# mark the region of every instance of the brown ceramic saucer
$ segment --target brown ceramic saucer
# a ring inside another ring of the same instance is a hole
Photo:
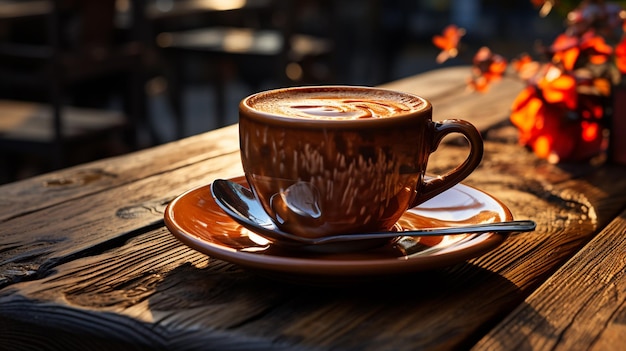
[[[223,212],[215,202],[211,194],[209,184],[185,192],[170,203],[165,212],[165,224],[175,237],[188,246],[202,253],[272,276],[300,281],[321,281],[362,280],[385,276],[404,274],[432,269],[459,263],[494,249],[506,239],[506,235],[493,233],[414,238],[403,237],[382,247],[361,252],[336,254],[314,253],[298,251],[290,251],[274,246],[265,239],[242,227]],[[482,191],[459,183],[452,188],[415,208],[409,210],[396,224],[398,230],[506,221],[513,219],[511,212],[503,203]],[[247,186],[244,176],[232,180]]]

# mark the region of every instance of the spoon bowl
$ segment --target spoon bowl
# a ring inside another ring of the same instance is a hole
[[[234,220],[246,228],[265,238],[278,246],[303,249],[310,251],[333,252],[345,252],[362,250],[379,246],[399,237],[408,236],[416,237],[467,234],[526,232],[535,230],[537,224],[533,221],[525,220],[476,224],[462,226],[435,228],[405,231],[389,231],[345,234],[311,238],[298,236],[279,229],[257,200],[251,190],[230,180],[218,179],[211,184],[211,192],[219,207]]]

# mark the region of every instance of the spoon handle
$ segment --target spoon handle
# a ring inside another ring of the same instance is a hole
[[[536,222],[529,220],[520,220],[516,221],[500,222],[492,223],[476,224],[464,226],[452,227],[431,228],[420,230],[412,230],[396,232],[377,232],[339,235],[319,238],[315,239],[316,244],[328,243],[341,241],[354,240],[390,238],[400,236],[437,236],[461,234],[516,232],[527,232],[535,230],[536,226]]]

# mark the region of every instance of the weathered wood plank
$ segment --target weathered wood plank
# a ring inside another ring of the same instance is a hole
[[[216,177],[234,177],[242,174],[241,166],[232,153],[202,160],[187,167],[177,168],[159,175],[148,176],[141,180],[128,183],[122,183],[103,192],[95,193],[71,199],[66,199],[53,206],[21,215],[4,221],[0,233],[0,287],[13,281],[44,274],[45,268],[40,271],[42,265],[47,266],[70,259],[78,255],[85,255],[94,250],[106,249],[109,242],[122,239],[145,227],[157,224],[162,225],[163,210],[169,201],[181,193],[191,188],[206,184]]]
[[[537,350],[571,350],[575,349],[602,350],[616,349],[626,345],[626,255],[626,212],[623,212],[536,291],[526,299],[524,303],[478,343],[475,349],[494,350],[530,349]]]
[[[165,203],[188,188],[209,183],[216,176],[227,177],[241,174],[235,126],[139,153],[77,167],[0,188],[0,201],[10,214],[0,214],[0,342],[9,340],[19,345],[47,345],[59,349],[82,349],[102,346],[104,341],[135,348],[204,349],[395,349],[399,350],[469,348],[474,344],[601,229],[611,222],[626,206],[626,168],[615,166],[594,167],[583,165],[548,165],[515,144],[513,127],[500,126],[487,133],[486,156],[480,167],[464,182],[496,196],[509,207],[517,218],[532,218],[538,222],[538,231],[509,238],[499,249],[467,263],[379,283],[339,287],[304,287],[271,280],[242,270],[231,264],[202,255],[177,242],[161,223]],[[429,172],[440,173],[463,160],[467,149],[454,143],[443,146],[431,160]],[[611,324],[595,346],[618,339],[624,309],[622,296],[606,308],[615,310]],[[443,92],[437,99],[459,97],[458,73],[450,76],[450,96]],[[449,84],[430,75],[426,85]],[[620,265],[613,266],[614,277],[621,279]],[[468,106],[475,100],[444,102]],[[4,196],[24,195],[11,203]],[[615,227],[623,232],[623,223]]]
[[[49,328],[73,329],[79,333],[135,343],[147,347],[175,349],[182,345],[184,349],[325,349],[332,345],[340,349],[390,347],[394,349],[411,349],[425,343],[436,346],[443,342],[453,346],[456,338],[444,338],[419,329],[426,323],[448,324],[455,317],[471,314],[478,325],[484,317],[482,313],[476,313],[488,306],[466,303],[468,299],[476,298],[485,292],[493,292],[496,302],[517,291],[517,287],[496,274],[470,264],[451,269],[414,276],[409,280],[381,285],[336,288],[306,287],[268,280],[241,270],[232,265],[200,255],[181,245],[163,228],[142,235],[125,243],[121,248],[56,266],[54,274],[40,280],[19,283],[12,286],[13,294],[4,294],[0,299],[0,315],[18,320],[31,315],[39,316],[41,324]],[[20,334],[22,326],[7,325],[12,334]],[[400,346],[397,337],[413,335]],[[447,301],[457,301],[439,312],[437,305],[445,306]],[[453,315],[446,315],[447,311],[460,307]],[[378,340],[370,340],[373,333]]]
[[[155,194],[166,197],[196,182],[203,183],[203,172],[237,173],[239,169],[218,170],[217,158],[201,162],[110,191],[107,197],[97,194],[85,198],[97,201],[104,214],[86,229],[78,227],[79,239],[68,236],[38,257],[35,251],[21,257],[40,268],[40,278],[9,285],[0,291],[0,314],[17,319],[24,310],[30,315],[48,316],[57,327],[66,328],[80,320],[96,334],[149,346],[174,348],[188,342],[197,345],[226,347],[225,340],[241,339],[240,344],[250,348],[357,349],[386,347],[400,350],[464,348],[471,346],[483,331],[518,304],[596,231],[610,221],[626,203],[626,168],[587,168],[585,177],[573,179],[560,167],[543,164],[544,170],[538,173],[533,167],[541,163],[517,145],[486,142],[489,163],[481,167],[466,181],[504,200],[518,218],[533,218],[540,224],[537,232],[512,237],[498,250],[464,264],[408,277],[404,280],[355,287],[327,288],[302,287],[264,279],[241,270],[235,266],[197,254],[174,240],[164,228],[142,231],[143,227],[161,216],[162,207],[155,207],[126,224],[111,214],[128,204],[154,201]],[[465,148],[449,144],[443,151],[443,157],[433,162],[433,170],[444,169],[464,156]],[[37,212],[58,216],[58,210],[73,218],[83,198]],[[138,230],[116,241],[114,233],[128,232],[132,227]],[[119,333],[108,324],[124,325],[127,333]],[[85,230],[89,230],[94,241],[89,244],[84,242]],[[33,221],[35,214],[10,221]],[[110,241],[99,249],[91,246],[106,240]],[[100,197],[114,198],[111,203],[104,203]],[[606,183],[594,185],[594,179],[603,179]],[[74,231],[59,225],[59,231]],[[53,328],[43,318],[40,324]],[[19,235],[27,238],[38,232]],[[566,232],[564,228],[577,228]]]
[[[288,298],[284,291],[272,289],[270,283],[222,261],[212,259],[183,246],[166,229],[162,228],[138,236],[108,251],[54,266],[54,274],[39,280],[15,284],[0,297],[0,316],[19,321],[17,325],[7,322],[0,333],[1,346],[11,342],[15,346],[43,344],[50,335],[32,335],[27,339],[23,337],[32,316],[37,316],[35,327],[62,332],[66,338],[55,338],[55,349],[88,349],[95,338],[97,345],[106,340],[115,340],[120,347],[135,344],[144,349],[159,349],[165,347],[172,350],[201,349],[207,346],[217,350],[240,349],[280,349],[280,342],[235,333],[232,328],[265,313],[277,303]],[[170,279],[172,275],[181,279]]]
[[[33,275],[39,270],[39,266],[49,260],[62,260],[64,255],[74,255],[78,252],[83,251],[161,221],[161,210],[175,196],[190,188],[208,183],[217,176],[233,176],[241,174],[241,167],[234,154],[207,159],[178,161],[189,166],[172,167],[173,171],[160,174],[133,182],[124,182],[107,190],[106,194],[96,193],[75,198],[64,199],[62,203],[16,217],[5,222],[0,236],[0,242],[7,248],[0,253],[1,265],[9,274],[3,273],[2,281],[5,283]],[[471,185],[472,179],[483,180],[488,179],[502,187],[514,189],[514,184],[518,183],[517,188],[524,189],[535,174],[529,174],[527,179],[515,173],[507,177],[506,173],[494,173],[492,168],[506,169],[519,165],[521,156],[534,163],[534,158],[518,147],[510,146],[505,156],[511,156],[513,152],[518,155],[515,161],[510,158],[491,156],[501,160],[504,164],[497,167],[495,161],[480,167],[479,171],[468,179]],[[464,156],[464,148],[451,147],[440,151],[445,156],[435,157],[431,163],[431,169],[436,173],[459,163]],[[66,181],[58,192],[63,192],[67,186],[71,192],[74,184]],[[511,197],[512,202],[524,192],[517,191]],[[483,181],[480,186],[490,192],[488,184]],[[494,154],[499,154],[501,146],[494,147]],[[50,223],[50,218],[67,219]],[[114,166],[126,158],[113,160]],[[128,172],[139,172],[134,167]],[[545,190],[539,186],[536,191],[540,192]],[[181,152],[186,154],[184,147],[180,147]],[[547,214],[543,211],[536,216],[541,216]],[[483,172],[486,166],[492,167]]]
[[[194,163],[212,159],[217,156],[231,155],[239,152],[238,137],[238,130],[236,126],[232,126],[207,134],[202,134],[149,149],[125,155],[94,162],[38,176],[17,182],[0,186],[0,223],[9,219],[15,217],[65,202],[112,188],[128,185],[138,180],[187,166]],[[233,156],[232,163],[239,163],[239,159]]]

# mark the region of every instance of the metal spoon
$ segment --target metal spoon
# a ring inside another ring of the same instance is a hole
[[[250,190],[239,184],[229,180],[217,179],[211,185],[211,192],[219,207],[234,220],[246,228],[264,237],[275,244],[294,247],[299,246],[307,246],[311,247],[330,244],[351,243],[369,241],[370,247],[373,239],[389,239],[401,236],[436,236],[460,234],[506,232],[524,232],[533,231],[536,227],[536,222],[529,220],[525,220],[491,223],[478,224],[463,226],[436,228],[395,232],[391,231],[381,232],[358,233],[309,238],[297,236],[280,230],[265,211]],[[352,245],[351,249],[359,249]]]

